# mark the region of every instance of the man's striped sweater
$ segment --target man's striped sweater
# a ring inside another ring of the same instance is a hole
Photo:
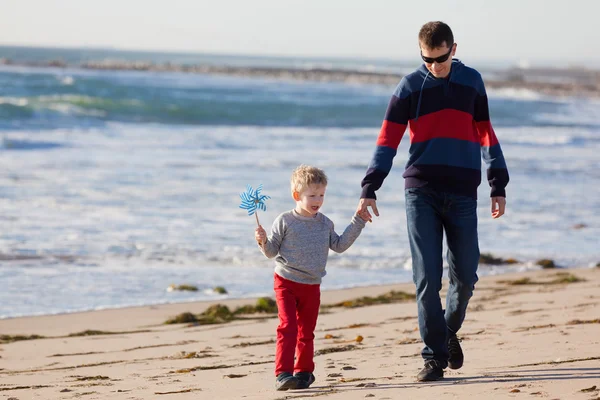
[[[481,181],[481,157],[488,165],[487,176],[491,189],[491,197],[504,196],[509,177],[502,150],[490,122],[487,96],[481,74],[455,59],[452,63],[451,72],[447,78],[436,78],[430,74],[424,64],[401,80],[389,103],[377,142],[376,150],[362,183],[362,198],[376,199],[375,191],[380,188],[391,169],[396,152],[407,126],[410,133],[410,144],[409,157],[404,174],[406,188],[427,186],[435,190],[477,198],[477,188]]]

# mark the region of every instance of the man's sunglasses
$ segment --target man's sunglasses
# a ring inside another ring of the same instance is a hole
[[[453,44],[452,46],[451,44],[449,52],[441,56],[434,58],[427,57],[423,56],[422,51],[421,53],[421,57],[424,62],[429,64],[438,63],[442,63],[446,61],[450,56],[452,52],[453,48]]]

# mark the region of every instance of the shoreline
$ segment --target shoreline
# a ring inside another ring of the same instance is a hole
[[[7,334],[6,329],[20,329],[20,334],[48,336],[0,344],[0,389],[5,397],[57,399],[83,397],[90,399],[142,399],[167,397],[181,399],[204,398],[266,400],[318,397],[330,400],[356,400],[366,398],[475,398],[501,399],[524,395],[529,398],[598,398],[600,326],[600,268],[562,270],[550,269],[483,277],[478,282],[460,334],[466,365],[460,370],[446,370],[445,380],[418,384],[414,378],[423,364],[419,353],[422,346],[417,326],[415,301],[411,299],[386,304],[364,305],[349,308],[336,303],[366,296],[377,296],[392,290],[415,291],[412,283],[323,292],[322,305],[330,305],[320,315],[315,334],[316,381],[309,390],[274,391],[273,358],[277,318],[274,314],[209,325],[182,324],[164,325],[164,317],[172,317],[174,313],[188,311],[199,312],[210,304],[204,303],[123,309],[0,321],[0,333]],[[95,328],[111,331],[88,335],[68,335]],[[448,286],[444,280],[442,296]]]
[[[137,71],[162,73],[167,72],[178,73],[216,75],[237,77],[320,82],[337,82],[353,84],[367,84],[396,86],[402,78],[402,74],[341,69],[309,68],[305,69],[295,68],[238,66],[199,64],[183,65],[170,63],[158,64],[149,62],[112,60],[90,61],[78,64],[68,64],[61,60],[50,60],[42,62],[20,62],[0,57],[0,66],[66,69],[71,68],[86,70],[113,71]],[[515,68],[494,71],[495,78],[484,78],[486,87],[492,89],[506,89],[529,90],[545,95],[556,97],[577,97],[600,98],[600,71],[577,68],[548,69],[536,68],[529,69]]]
[[[99,306],[99,308],[82,309],[69,311],[59,311],[48,313],[8,316],[0,317],[0,327],[3,321],[8,321],[18,319],[41,318],[46,318],[93,313],[101,313],[122,310],[139,310],[148,308],[153,309],[168,309],[172,308],[177,309],[185,305],[208,305],[216,303],[221,303],[235,307],[256,300],[259,296],[250,294],[239,297],[233,297],[198,299],[179,301],[178,300],[137,305],[109,306]],[[491,269],[498,266],[489,264],[480,264],[478,271],[479,278],[490,277],[497,277],[521,273],[540,271],[543,267],[539,266],[531,267],[525,267],[517,265],[515,268],[511,268],[511,264],[502,265],[507,268],[501,272]],[[331,289],[322,289],[322,293],[332,293],[331,297],[336,297],[337,292],[342,293],[356,290],[360,292],[370,292],[380,287],[384,288],[401,285],[412,284],[412,282],[399,280],[393,283],[376,283],[372,284],[344,286]],[[593,269],[595,264],[591,263],[586,266],[579,265],[571,267],[557,266],[549,268],[550,271],[568,271],[580,269]],[[444,268],[444,273],[443,280],[447,281],[447,268]],[[0,334],[6,333],[0,329]]]

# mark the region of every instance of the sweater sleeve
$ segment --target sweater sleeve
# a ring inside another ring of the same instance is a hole
[[[262,253],[268,258],[272,258],[278,255],[281,244],[285,236],[286,230],[286,225],[283,217],[280,214],[275,220],[272,225],[271,234],[264,245],[259,247]]]
[[[347,226],[342,235],[338,235],[335,231],[333,221],[327,220],[330,227],[330,243],[329,245],[330,249],[338,253],[341,253],[347,250],[354,242],[358,237],[362,231],[365,226],[366,222],[361,218],[354,214],[350,224]]]
[[[383,182],[391,170],[393,163],[393,158],[396,156],[397,150],[408,124],[410,112],[410,93],[406,78],[403,78],[390,99],[376,144],[376,149],[367,170],[364,178],[361,183],[362,189],[361,198],[365,198],[376,199],[376,191],[382,186]]]
[[[491,188],[491,197],[506,197],[505,188],[509,181],[509,176],[506,164],[500,144],[490,121],[488,99],[483,81],[479,75],[479,82],[477,86],[477,97],[475,102],[474,115],[475,124],[480,140],[482,157],[487,166],[487,176],[488,182]]]

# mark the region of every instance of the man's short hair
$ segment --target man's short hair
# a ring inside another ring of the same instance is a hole
[[[318,184],[326,186],[328,182],[326,174],[321,169],[303,164],[297,167],[293,172],[291,178],[291,190],[292,194],[296,192],[300,193],[311,185],[314,184]]]
[[[420,45],[430,49],[442,47],[444,43],[448,47],[452,46],[454,42],[453,34],[451,28],[446,23],[439,21],[432,21],[423,25],[420,30],[418,36]]]

